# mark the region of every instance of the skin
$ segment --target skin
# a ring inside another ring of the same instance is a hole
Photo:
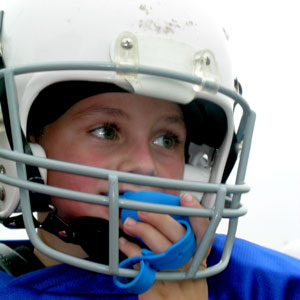
[[[43,134],[37,141],[45,150],[48,158],[77,163],[85,165],[146,175],[178,179],[183,178],[184,164],[184,146],[186,135],[186,130],[181,110],[178,105],[170,102],[138,95],[124,93],[108,93],[98,95],[82,100],[73,106],[57,120],[46,127]],[[139,212],[139,217],[145,222],[137,222],[130,218],[125,221],[124,225],[120,224],[120,228],[128,234],[140,237],[151,250],[157,253],[163,252],[180,239],[185,233],[184,227],[168,215]],[[139,299],[207,299],[207,287],[206,280],[189,280],[180,282],[169,282],[157,281],[146,293],[139,295]],[[106,195],[108,191],[107,181],[49,170],[47,182],[51,185],[89,193]],[[52,197],[52,202],[61,218],[67,221],[71,218],[82,216],[90,216],[109,220],[108,207]],[[66,244],[45,231],[40,231],[41,238],[48,244],[57,249],[79,257],[87,256],[79,246]],[[208,220],[196,218],[189,218],[198,243],[199,243],[208,224]],[[129,257],[139,255],[141,250],[138,245],[121,238],[119,242],[120,250]],[[127,190],[154,190],[178,195],[179,191],[157,188],[153,188],[120,183],[118,188],[121,192]],[[187,194],[181,197],[181,206],[198,208],[202,206],[191,196]],[[48,266],[56,263],[36,251],[36,255]]]

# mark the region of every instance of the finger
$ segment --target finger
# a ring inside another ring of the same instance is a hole
[[[140,211],[139,213],[138,211],[138,216],[145,222],[152,225],[153,226],[163,234],[167,239],[173,243],[174,243],[180,240],[184,235],[186,231],[186,229],[179,223],[173,218],[169,215],[159,214]]]
[[[209,224],[209,220],[208,218],[196,217],[190,217],[190,223],[195,234],[197,240],[197,244],[198,246]],[[181,198],[181,205],[186,207],[197,208],[203,208],[201,204],[194,198],[189,194],[184,194]]]
[[[119,240],[119,247],[120,251],[124,253],[127,257],[140,256],[141,254],[141,248],[137,245],[134,243],[130,242],[126,239],[123,237],[122,236]]]
[[[134,243],[130,242],[123,237],[122,236],[119,240],[119,247],[120,251],[124,253],[127,257],[141,256],[141,248],[137,245]],[[140,264],[138,263],[133,266],[133,269],[137,269],[137,271],[140,267]]]
[[[142,239],[145,244],[149,247],[149,249],[156,253],[160,253],[163,252],[171,246],[172,244],[165,236],[154,227],[151,225],[143,222],[139,222],[133,219],[128,217],[125,221],[123,225],[123,228],[124,232],[132,236],[136,236]]]

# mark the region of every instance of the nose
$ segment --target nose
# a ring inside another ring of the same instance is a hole
[[[151,151],[151,146],[146,142],[141,143],[132,143],[122,151],[122,157],[118,169],[121,171],[140,174],[143,175],[156,176],[157,174],[155,160],[153,151]]]

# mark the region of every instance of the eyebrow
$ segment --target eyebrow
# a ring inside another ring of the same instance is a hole
[[[183,116],[179,115],[177,115],[173,114],[175,115],[163,116],[161,120],[164,122],[173,124],[177,124],[184,127],[185,129],[186,127],[186,126]]]
[[[83,117],[92,116],[99,113],[109,115],[115,117],[120,117],[125,119],[129,119],[128,115],[123,111],[121,109],[110,107],[105,106],[100,104],[95,104],[97,105],[91,105],[84,109],[75,113],[73,116],[73,118],[79,118]]]
[[[111,117],[121,118],[129,120],[129,118],[128,114],[121,109],[117,108],[111,107],[97,103],[98,104],[93,104],[84,109],[79,111],[75,113],[74,114],[72,118],[77,119],[95,115],[100,113],[106,115],[113,116]],[[184,119],[182,115],[176,114],[175,113],[171,115],[163,115],[160,119],[161,122],[163,122],[176,125],[177,124],[182,127],[186,128],[186,125]]]

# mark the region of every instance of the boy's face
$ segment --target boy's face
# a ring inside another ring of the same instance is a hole
[[[179,179],[183,178],[184,164],[184,147],[186,136],[186,130],[181,110],[178,105],[170,102],[133,94],[121,93],[107,93],[98,95],[82,100],[73,106],[57,120],[45,128],[44,133],[38,140],[45,150],[48,158],[71,162],[91,166],[146,175]],[[48,170],[48,184],[73,190],[104,195],[108,194],[108,183],[104,180]],[[60,216],[66,220],[81,216],[90,216],[108,219],[108,207],[52,197],[52,201]],[[119,183],[120,192],[128,190],[136,191],[151,188]],[[159,191],[176,194],[176,191],[155,188]]]

